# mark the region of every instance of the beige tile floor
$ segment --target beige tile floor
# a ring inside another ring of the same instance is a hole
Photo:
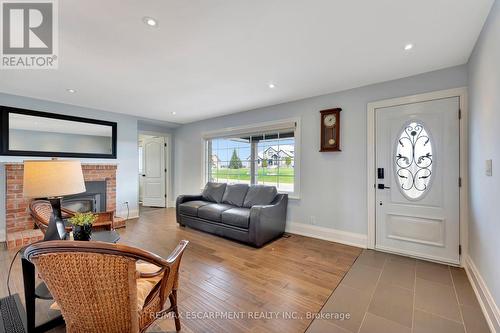
[[[395,332],[410,333],[475,333],[490,332],[472,288],[463,269],[365,249],[348,273],[321,310],[321,317],[316,318],[308,328],[307,333],[391,333]],[[350,319],[335,318],[336,313],[350,314]]]

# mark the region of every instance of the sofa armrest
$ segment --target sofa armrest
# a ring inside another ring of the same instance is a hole
[[[264,244],[273,239],[281,236],[285,230],[287,210],[288,200],[288,194],[278,194],[273,202],[269,205],[260,205],[252,206],[250,213],[249,236],[252,243],[257,247],[262,247]]]
[[[180,214],[179,205],[186,202],[198,200],[202,200],[202,195],[181,195],[177,197],[176,202],[176,215],[177,223],[181,224],[180,223]]]
[[[198,200],[202,200],[202,195],[181,195],[177,197],[176,202],[176,206],[185,202]]]

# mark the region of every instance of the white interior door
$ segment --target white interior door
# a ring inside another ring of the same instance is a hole
[[[144,156],[142,142],[140,142],[140,146],[138,147],[139,161],[139,176],[138,174],[139,180],[139,200],[142,204],[143,201],[144,185],[144,179],[143,174],[145,174],[144,165]]]
[[[459,264],[459,174],[459,152],[460,148],[459,131],[459,97],[449,98],[376,109],[376,204],[376,248],[383,250],[439,261]]]
[[[143,179],[143,189],[142,200],[144,206],[166,207],[166,186],[165,177],[166,173],[165,164],[165,137],[152,137],[150,138],[145,138],[143,143],[144,165],[144,171],[142,175]]]

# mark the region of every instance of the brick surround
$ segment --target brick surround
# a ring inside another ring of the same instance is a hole
[[[24,198],[23,193],[23,163],[5,163],[6,187],[6,226],[7,238],[14,233],[22,233],[34,229],[34,222],[31,217],[29,211],[29,199]],[[109,164],[82,164],[82,168],[85,181],[101,181],[105,180],[107,183],[106,211],[116,211],[116,175],[117,165]]]

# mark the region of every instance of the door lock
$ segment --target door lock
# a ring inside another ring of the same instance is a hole
[[[377,188],[380,189],[390,189],[390,187],[388,187],[383,184],[378,184]]]
[[[384,179],[384,168],[378,168],[377,171],[377,178],[380,179]]]

